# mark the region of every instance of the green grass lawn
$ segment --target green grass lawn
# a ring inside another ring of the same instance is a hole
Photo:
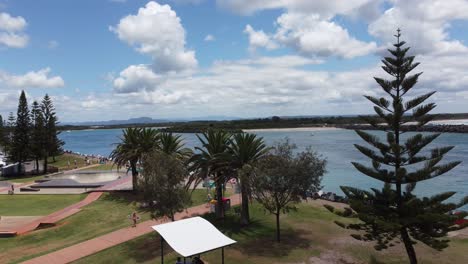
[[[65,153],[61,155],[56,157],[54,162],[53,157],[49,157],[48,161],[50,166],[58,167],[59,171],[69,170],[75,168],[74,162],[76,159],[77,165],[77,167],[80,168],[88,165],[86,163],[84,157],[74,154]],[[68,166],[68,162],[70,162],[70,166]],[[95,161],[92,163],[94,164],[97,162]]]
[[[44,195],[0,195],[0,216],[37,216],[46,215],[66,207],[70,205],[78,202],[83,199],[87,195]]]
[[[238,216],[230,213],[224,222],[215,220],[212,214],[204,216],[213,223],[224,233],[239,243],[225,249],[226,263],[260,264],[279,263],[315,263],[319,259],[327,263],[372,263],[370,259],[376,259],[380,263],[407,263],[405,252],[401,246],[387,251],[377,252],[372,248],[372,244],[356,241],[349,236],[349,231],[342,229],[332,222],[339,218],[317,205],[310,203],[304,203],[299,206],[299,210],[288,215],[282,217],[282,243],[275,242],[275,224],[273,216],[264,213],[263,209],[256,204],[251,208],[252,222],[248,227],[240,227]],[[160,237],[155,233],[151,233],[87,257],[75,262],[75,264],[96,263],[111,263],[117,261],[121,263],[159,263]],[[417,251],[421,263],[468,263],[468,256],[466,252],[468,245],[468,239],[455,239],[449,248],[442,252],[432,250],[425,246],[417,245]],[[210,263],[220,263],[220,250],[201,255],[203,259]],[[174,263],[177,256],[166,244],[165,249],[165,262]]]
[[[98,170],[107,171],[116,171],[125,172],[128,170],[124,167],[120,167],[122,168],[117,169],[117,165],[115,165],[111,163],[106,163],[108,164],[100,164],[97,166],[87,169],[84,170],[87,171],[94,171]]]
[[[130,221],[127,217],[134,211],[138,211],[142,221],[150,219],[149,213],[139,210],[135,202],[135,196],[129,193],[109,193],[103,195],[100,199],[87,206],[83,207],[80,212],[63,220],[55,227],[35,231],[29,234],[10,238],[0,238],[0,263],[15,263],[54,251],[62,248],[67,247],[92,238],[109,233],[115,230],[130,226]],[[194,197],[202,197],[199,193],[205,190],[196,190]],[[199,204],[201,199],[195,198],[193,204]]]
[[[17,183],[34,182],[36,180],[42,179],[44,177],[42,174],[41,176],[23,177],[25,176],[19,177],[12,177],[4,178],[0,177],[0,180],[3,181],[7,181]]]

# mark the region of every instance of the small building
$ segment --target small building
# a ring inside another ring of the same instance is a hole
[[[12,164],[6,165],[1,168],[3,178],[4,177],[10,177],[19,175],[20,173],[24,171],[24,166],[22,166],[20,167],[19,163],[16,163]]]

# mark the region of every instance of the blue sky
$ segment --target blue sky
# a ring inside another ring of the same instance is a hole
[[[468,1],[455,0],[411,1],[395,0],[318,1],[298,0],[281,1],[257,0],[174,0],[162,1],[118,0],[44,1],[0,0],[0,114],[5,116],[16,108],[19,91],[24,89],[30,101],[40,99],[46,92],[52,96],[62,121],[108,120],[144,116],[156,118],[184,118],[204,116],[227,116],[250,117],[278,115],[362,114],[371,112],[372,107],[362,99],[362,94],[378,95],[379,91],[372,81],[373,76],[386,76],[379,68],[380,59],[391,42],[394,30],[399,26],[425,72],[420,83],[420,91],[437,90],[437,112],[467,112],[468,94],[467,85],[468,53],[466,29],[468,25]]]

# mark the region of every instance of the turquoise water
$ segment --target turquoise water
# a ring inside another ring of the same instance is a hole
[[[376,180],[363,175],[356,171],[350,162],[355,160],[365,163],[369,161],[352,146],[356,143],[365,144],[353,131],[347,130],[297,131],[260,131],[255,133],[263,137],[268,145],[287,137],[298,146],[299,151],[309,146],[328,160],[327,171],[322,182],[325,191],[330,191],[342,194],[339,185],[352,186],[367,189],[371,187],[381,188],[382,184]],[[463,163],[448,173],[437,178],[419,183],[416,188],[416,193],[423,195],[431,195],[445,191],[456,191],[457,193],[451,201],[457,201],[462,197],[468,195],[468,134],[445,133],[432,144],[433,147],[451,145],[456,146],[446,157],[445,161],[462,161]],[[119,142],[119,138],[122,129],[109,129],[107,130],[88,130],[63,132],[60,136],[65,143],[65,149],[84,154],[98,154],[106,156],[113,150],[114,144]],[[194,134],[182,134],[187,147],[197,146],[198,140]]]

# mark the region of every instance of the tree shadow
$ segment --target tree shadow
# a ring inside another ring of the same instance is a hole
[[[275,227],[257,218],[252,218],[250,224],[246,226],[241,225],[239,216],[235,214],[227,214],[225,218],[221,220],[216,218],[215,214],[209,214],[202,216],[212,223],[226,235],[240,241],[233,247],[247,255],[253,256],[276,257],[281,257],[289,255],[292,250],[299,249],[306,249],[310,247],[310,239],[306,239],[310,232],[310,231],[303,229],[292,229],[285,226],[281,228],[281,242],[276,242],[276,231]]]
[[[146,235],[142,237],[135,240],[131,241],[126,249],[127,255],[138,263],[152,261],[156,260],[160,258],[161,249],[161,245],[160,236],[156,234],[152,234],[150,235]],[[166,256],[174,251],[166,242],[164,245],[164,255]]]
[[[102,201],[106,201],[118,203],[128,206],[137,202],[141,202],[142,199],[140,195],[137,195],[130,192],[110,192],[100,198]]]
[[[243,243],[236,245],[236,248],[245,254],[255,256],[273,257],[277,258],[287,256],[291,253],[292,250],[299,249],[308,249],[310,246],[310,240],[303,236],[309,233],[307,230],[302,230],[282,229],[281,242],[277,242],[275,238],[275,231],[268,236],[256,237],[251,238]]]

